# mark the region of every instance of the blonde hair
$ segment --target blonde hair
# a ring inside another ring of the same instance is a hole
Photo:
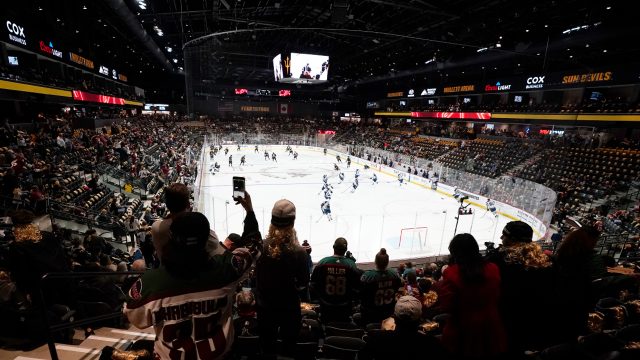
[[[275,258],[279,258],[283,247],[291,247],[295,245],[300,245],[298,240],[296,231],[292,225],[285,227],[277,227],[271,224],[268,231],[265,241],[267,245],[265,251],[266,255]]]

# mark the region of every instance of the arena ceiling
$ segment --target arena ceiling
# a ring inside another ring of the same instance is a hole
[[[612,1],[461,0],[441,1],[409,0],[403,1],[363,0],[77,0],[71,1],[36,0],[10,4],[18,10],[31,13],[37,22],[85,43],[99,57],[112,57],[134,74],[179,73],[185,68],[182,46],[197,38],[218,33],[226,34],[210,37],[208,41],[191,43],[201,47],[198,75],[204,80],[221,83],[273,82],[272,57],[286,51],[329,55],[331,59],[329,86],[385,80],[408,76],[418,78],[435,75],[446,78],[484,76],[581,68],[590,69],[617,64],[635,63],[640,55],[640,46],[633,39],[640,31],[640,24],[634,17],[632,2]],[[135,34],[144,28],[149,38]],[[311,28],[325,30],[281,30]]]

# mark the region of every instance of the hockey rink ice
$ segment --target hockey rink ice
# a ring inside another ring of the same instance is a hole
[[[352,252],[358,262],[372,262],[380,248],[385,247],[392,260],[448,254],[448,245],[454,233],[459,202],[420,184],[412,183],[400,185],[396,174],[380,172],[374,169],[366,169],[352,156],[351,168],[346,168],[346,154],[341,154],[342,163],[338,163],[332,150],[325,156],[321,148],[292,146],[299,154],[297,161],[285,151],[286,146],[276,145],[259,146],[259,153],[254,153],[254,145],[242,145],[239,152],[236,145],[228,145],[229,155],[233,155],[233,166],[228,166],[228,155],[224,155],[224,148],[211,160],[208,149],[205,154],[198,207],[207,217],[221,241],[231,232],[241,234],[243,228],[244,210],[232,200],[232,176],[246,177],[246,190],[251,196],[257,219],[263,236],[267,234],[273,203],[284,198],[293,202],[297,210],[295,225],[299,241],[308,240],[312,248],[312,257],[314,262],[333,253],[332,244],[338,236],[348,240],[348,250]],[[499,244],[502,227],[510,220],[501,216],[497,218],[483,208],[471,207],[475,214],[460,216],[456,233],[472,232],[482,250],[488,240]],[[322,177],[326,173],[329,177],[329,183],[334,187],[331,200],[332,222],[322,213],[319,205],[325,200]],[[359,187],[351,192],[355,169],[360,169]],[[264,149],[277,154],[277,162],[264,159]],[[336,163],[345,174],[344,182],[339,183],[338,174],[333,168]],[[212,175],[210,168],[216,161],[220,166],[220,171]],[[246,154],[246,165],[240,167],[240,157]],[[379,184],[373,184],[371,178],[375,171]]]

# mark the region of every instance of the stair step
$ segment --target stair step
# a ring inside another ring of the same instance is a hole
[[[145,330],[139,331],[126,330],[116,329],[111,329],[106,333],[100,335],[119,337],[123,339],[138,340],[155,340],[155,333],[149,332],[143,331]],[[153,328],[150,329],[153,330]]]
[[[86,348],[90,348],[101,349],[106,346],[111,346],[115,348],[122,349],[126,349],[131,342],[131,339],[125,339],[117,337],[108,337],[95,335],[91,335],[80,344],[80,346]]]
[[[86,360],[99,359],[101,353],[101,349],[91,348],[87,348],[79,346],[70,345],[62,344],[56,344],[56,348],[58,355],[59,359],[70,360]]]

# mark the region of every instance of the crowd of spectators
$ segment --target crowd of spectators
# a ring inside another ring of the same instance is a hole
[[[333,251],[312,267],[309,263],[310,243],[298,241],[295,230],[296,206],[286,199],[274,204],[268,234],[259,234],[250,196],[235,199],[246,211],[243,235],[225,234],[224,240],[212,231],[206,217],[192,211],[191,184],[196,176],[200,134],[174,123],[173,119],[135,117],[98,132],[72,128],[65,119],[45,119],[29,131],[17,130],[7,123],[0,130],[3,197],[13,223],[4,240],[6,252],[0,253],[2,308],[9,325],[3,330],[37,327],[31,334],[42,340],[43,325],[35,320],[20,323],[21,318],[37,319],[39,301],[35,300],[39,277],[48,272],[102,272],[143,270],[145,275],[96,276],[77,282],[56,283],[45,289],[47,304],[56,304],[88,316],[96,313],[86,303],[104,302],[108,310],[119,309],[126,300],[125,312],[132,324],[141,327],[155,326],[158,336],[150,352],[167,357],[173,353],[216,359],[228,352],[236,352],[254,336],[258,344],[254,351],[266,358],[275,358],[278,353],[299,357],[302,343],[314,342],[325,357],[348,346],[362,358],[382,359],[395,354],[408,354],[412,344],[419,340],[430,357],[464,359],[522,358],[525,351],[541,351],[557,344],[568,344],[569,350],[586,351],[588,347],[580,336],[601,334],[602,326],[618,344],[617,351],[631,355],[630,341],[613,337],[616,332],[637,320],[631,314],[638,301],[638,281],[632,277],[608,274],[603,259],[593,252],[599,232],[582,230],[568,234],[554,253],[546,253],[532,241],[533,230],[522,222],[511,222],[503,229],[499,248],[482,255],[472,234],[459,234],[451,241],[449,261],[420,268],[411,264],[390,270],[388,250],[381,248],[375,259],[376,270],[362,271],[348,251],[348,239],[340,237],[334,241]],[[537,143],[476,139],[453,145],[447,139],[415,141],[419,136],[409,128],[381,129],[376,126],[341,124],[346,144],[365,141],[368,146],[432,160],[463,149],[470,155],[498,158],[502,151],[522,158],[494,171],[496,175],[537,152]],[[94,214],[104,222],[118,223],[123,231],[118,235],[130,239],[131,252],[120,251],[90,228],[81,238],[56,227],[49,233],[39,230],[34,221],[35,216],[67,204],[78,207],[77,214]],[[156,179],[162,188],[142,205],[106,186],[104,176],[117,170],[131,177]],[[278,121],[265,119],[258,122],[215,122],[207,128],[220,133],[282,133]],[[314,131],[313,125],[302,119],[286,126],[293,133]],[[174,320],[188,320],[189,327],[206,325],[206,333],[183,332]],[[614,219],[639,224],[633,214],[614,212]],[[617,311],[626,311],[627,318],[614,324],[607,316]],[[602,317],[601,329],[586,320]],[[94,170],[97,163],[109,165],[98,173]],[[214,347],[197,345],[207,338]],[[375,160],[392,164],[394,157]],[[489,151],[494,144],[500,151]]]

